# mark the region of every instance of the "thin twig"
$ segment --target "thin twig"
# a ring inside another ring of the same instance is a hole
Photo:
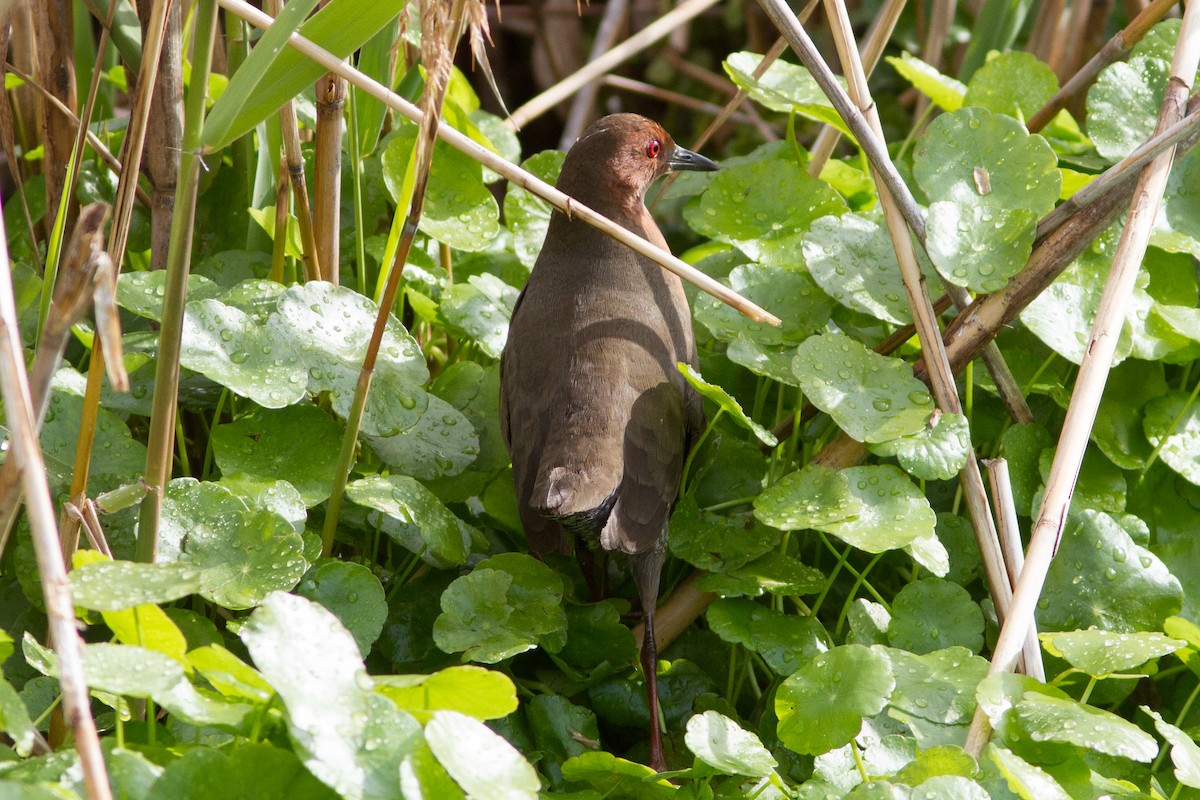
[[[1138,177],[1129,214],[1116,249],[1055,452],[1042,501],[1031,536],[1026,563],[1014,592],[1012,612],[1002,626],[991,661],[990,674],[1009,670],[1020,651],[1067,519],[1071,497],[1125,317],[1174,157],[1173,148],[1157,156]],[[1192,2],[1186,8],[1155,132],[1163,132],[1182,117],[1200,57],[1200,4]],[[977,757],[987,740],[985,717],[978,709],[964,748]]]
[[[439,138],[510,181],[539,197],[570,217],[579,218],[752,319],[778,325],[778,318],[707,275],[617,224],[554,187],[485,148],[443,122],[437,127]],[[418,108],[298,34],[292,34],[287,41],[289,45],[327,69],[344,77],[358,88],[419,125],[424,114]],[[271,24],[271,19],[243,0],[217,0],[221,7],[263,29]]]

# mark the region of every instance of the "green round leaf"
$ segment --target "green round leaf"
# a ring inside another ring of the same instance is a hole
[[[931,99],[933,103],[946,111],[954,111],[962,107],[964,98],[968,87],[952,77],[944,75],[930,65],[906,52],[901,52],[900,58],[889,56],[885,58],[897,72],[923,94]]]
[[[382,436],[364,432],[362,437],[386,464],[403,473],[427,480],[458,474],[475,462],[479,454],[479,439],[470,421],[452,405],[438,397],[422,392],[424,409],[414,425],[392,435]],[[390,381],[376,378],[371,395],[386,393],[396,384]]]
[[[729,55],[724,63],[725,71],[735,83],[748,92],[753,99],[771,110],[789,113],[794,112],[814,120],[832,125],[849,138],[853,138],[845,124],[806,68],[783,60],[774,61],[761,77],[755,79],[754,74],[763,58],[761,54],[746,52],[736,52]]]
[[[162,321],[162,307],[166,289],[167,270],[149,270],[145,271],[123,272],[118,276],[116,298],[118,305],[135,314],[158,322]],[[221,287],[208,278],[197,274],[189,274],[187,281],[187,297],[190,302],[219,297],[224,293]]]
[[[462,652],[465,659],[483,663],[495,663],[539,645],[552,652],[560,651],[565,640],[566,618],[561,606],[563,589],[561,578],[543,563],[523,554],[509,553],[490,558],[482,562],[469,574],[455,580],[441,596],[442,614],[435,620],[433,632],[436,645],[447,653]]]
[[[506,223],[512,233],[514,250],[521,263],[531,269],[540,252],[552,212],[550,204],[519,186],[510,185],[504,199],[504,214]],[[543,151],[528,158],[521,165],[523,169],[552,184],[557,180],[565,155],[559,151]]]
[[[447,710],[459,712],[481,721],[506,717],[518,708],[516,688],[511,679],[503,673],[470,665],[451,667],[430,675],[405,675],[383,676],[375,679],[375,690],[423,723],[428,722],[436,711]]]
[[[833,305],[828,296],[819,289],[805,271],[752,264],[736,267],[729,275],[728,284],[735,291],[773,313],[784,322],[778,327],[754,321],[720,301],[704,293],[695,300],[695,318],[709,329],[715,337],[723,341],[734,341],[742,337],[762,345],[796,344],[810,334],[823,329],[831,314]]]
[[[257,324],[245,312],[214,299],[188,302],[183,324],[183,347],[180,356],[180,365],[200,373],[267,408],[281,408],[295,403],[304,397],[307,385],[305,366],[293,341]]]
[[[477,720],[454,711],[436,711],[425,729],[425,738],[439,761],[462,788],[472,797],[481,800],[537,800],[540,783],[536,771],[512,745]]]
[[[817,528],[858,515],[864,503],[851,489],[846,474],[819,465],[811,464],[798,471],[784,476],[779,482],[765,490],[754,499],[754,517],[765,523],[784,531]]]
[[[961,585],[938,579],[925,579],[907,584],[897,595],[892,605],[892,618],[888,632],[892,645],[919,654],[928,653],[951,646],[960,646],[977,653],[983,645],[983,613]]]
[[[332,456],[341,448],[342,428],[325,412],[313,405],[302,404],[277,410],[259,410],[213,429],[211,438],[215,459],[224,474],[241,473],[267,480],[284,477],[299,493],[306,507],[315,506],[329,497],[337,466]]]
[[[83,662],[84,676],[91,689],[129,697],[148,698],[158,693],[167,691],[184,679],[183,669],[178,662],[166,655],[140,646],[100,643],[85,645],[83,652]]]
[[[1148,763],[1157,755],[1158,747],[1154,739],[1135,725],[1111,713],[1075,701],[1030,693],[1014,707],[1022,726],[1035,742],[1063,742],[1113,756],[1119,756]]]
[[[685,207],[685,216],[692,227],[700,233],[734,245],[753,260],[775,267],[794,268],[803,263],[800,248],[802,236],[814,219],[831,214],[840,215],[847,210],[846,204],[831,187],[811,177],[796,161],[794,155],[783,150],[780,155],[727,167],[716,174],[698,203]]]
[[[739,403],[720,386],[706,382],[691,365],[680,362],[677,366],[685,378],[700,394],[717,404],[721,411],[725,412],[739,424],[750,431],[764,444],[773,447],[779,442],[772,432],[753,420],[744,412]]]
[[[387,613],[384,590],[378,578],[362,564],[338,561],[328,561],[310,568],[295,589],[296,594],[318,603],[334,614],[354,637],[364,659],[369,652],[372,644],[380,635]]]
[[[470,275],[467,283],[456,283],[446,288],[442,295],[439,311],[442,318],[453,333],[473,339],[483,352],[492,358],[499,359],[507,338],[508,322],[516,302],[519,292],[492,274]]]
[[[1066,659],[1072,666],[1096,677],[1134,670],[1149,661],[1174,652],[1188,644],[1184,641],[1171,638],[1161,633],[1146,631],[1139,631],[1131,633],[1114,633],[1102,630],[1079,630],[1057,633],[1039,634],[1047,649],[1053,654]]]
[[[1063,533],[1058,552],[1051,563],[1037,616],[1039,630],[1082,630],[1093,627],[1120,633],[1142,630],[1160,630],[1164,620],[1180,610],[1182,595],[1180,584],[1155,555],[1134,543],[1127,532],[1110,516],[1102,512],[1083,511],[1071,516]]]
[[[860,645],[846,645],[821,654],[784,681],[776,695],[775,710],[779,720],[778,735],[784,745],[797,753],[818,755],[847,744],[860,732],[863,718],[875,715],[883,709],[895,685],[887,659]]]
[[[375,322],[377,307],[372,301],[350,289],[314,281],[289,288],[276,299],[276,310],[266,322],[272,337],[303,343],[299,348],[302,362],[308,373],[308,390],[315,394],[330,392],[332,408],[342,419],[348,415],[366,350]],[[368,396],[362,427],[363,433],[374,436],[393,436],[415,425],[427,406],[427,395],[422,387],[430,376],[420,346],[390,314],[378,357],[372,390]]]
[[[484,367],[472,361],[459,361],[444,368],[430,386],[430,391],[452,405],[465,416],[473,427],[479,440],[478,455],[470,465],[471,470],[489,472],[506,467],[510,462],[499,424],[499,365]]]
[[[906,324],[912,320],[894,248],[880,211],[822,217],[814,222],[804,238],[802,248],[804,260],[813,279],[829,296],[846,307],[895,324]],[[931,290],[937,286],[938,278],[933,276]]]
[[[303,554],[303,541],[286,520],[276,514],[266,511],[253,512],[246,510],[233,528],[202,525],[192,530],[184,541],[182,561],[199,570],[200,594],[225,608],[239,609],[252,607],[273,591],[291,589],[296,585],[307,567]]]
[[[1026,761],[1017,755],[994,743],[990,743],[987,754],[1007,783],[1008,788],[1023,800],[1071,800],[1070,796],[1052,776],[1040,768]]]
[[[559,655],[566,663],[585,670],[604,669],[613,664],[631,663],[636,656],[637,644],[627,626],[621,622],[621,614],[629,609],[625,601],[611,599],[585,605],[568,604],[565,609],[567,625],[567,640]]]
[[[1054,152],[1041,136],[1031,135],[1014,119],[979,108],[965,108],[936,118],[922,136],[913,157],[913,176],[931,201],[947,201],[969,207],[984,205],[1007,209],[1027,209],[1033,212],[1035,220],[1052,209],[1059,198],[1061,179]],[[987,174],[985,183],[981,170]]]
[[[901,360],[876,354],[847,335],[828,333],[810,337],[800,344],[792,367],[807,398],[816,406],[830,415],[847,434],[858,441],[875,443],[917,433],[924,428],[935,406],[926,386],[912,376],[911,367]]]
[[[446,567],[464,563],[469,552],[470,536],[463,524],[434,494],[413,478],[400,475],[377,476],[352,481],[347,486],[346,492],[349,499],[376,512],[368,517],[372,524],[379,524],[392,539],[415,553],[424,554],[438,566]]]
[[[778,532],[755,522],[752,518],[741,516],[724,516],[702,511],[689,494],[679,501],[671,517],[669,544],[672,554],[687,561],[699,569],[721,572],[737,569],[758,558],[777,546],[780,538]]]
[[[685,736],[686,745],[701,760],[719,771],[729,774],[760,778],[770,775],[777,765],[777,761],[754,734],[743,729],[730,719],[715,711],[707,711],[689,718]]]
[[[1026,208],[1008,208],[992,205],[969,205],[957,202],[939,201],[931,204],[928,210],[926,247],[930,258],[943,278],[951,283],[979,292],[989,293],[1001,290],[1010,277],[1022,269],[1032,251],[1038,218],[1038,213]]]
[[[988,673],[988,662],[964,648],[956,646],[919,655],[903,650],[876,646],[872,650],[888,657],[896,683],[895,689],[889,700],[889,706],[900,719],[910,720],[914,718],[944,725],[961,725],[969,722],[975,710],[975,695],[977,686]]]
[[[895,456],[904,470],[912,476],[922,480],[948,480],[958,474],[965,464],[970,448],[970,434],[968,420],[961,414],[949,413],[931,415],[929,422],[919,433],[868,446],[872,452],[881,456]]]
[[[1055,95],[1059,87],[1057,77],[1051,68],[1030,53],[1010,52],[999,54],[989,60],[971,76],[963,105],[983,107],[993,112],[1024,120],[1030,118]]]
[[[198,591],[200,585],[199,574],[195,568],[182,563],[136,563],[124,561],[99,561],[80,566],[70,573],[72,601],[76,606],[99,611],[116,611],[141,605],[167,603]]]
[[[1158,448],[1159,458],[1168,466],[1191,483],[1200,485],[1200,407],[1190,400],[1188,392],[1174,391],[1150,400],[1145,404],[1143,425],[1146,438],[1150,444]]]
[[[650,767],[625,760],[606,752],[589,752],[567,759],[562,765],[562,776],[567,782],[588,784],[600,793],[602,797],[627,800],[668,800],[676,795],[677,788],[664,779],[659,779]]]
[[[479,252],[488,246],[499,230],[499,206],[485,184],[479,163],[440,140],[436,141],[419,228],[422,232],[455,249]],[[406,123],[391,138],[382,154],[383,176],[388,190],[395,202],[407,201],[407,196],[403,189],[409,164],[416,141],[417,127]]]
[[[857,515],[816,527],[827,532],[860,549],[870,552],[876,552],[903,547],[923,538],[932,536],[935,530],[936,516],[925,497],[900,470],[888,465],[846,468],[842,472],[849,484],[850,490],[863,503]]]
[[[1151,57],[1135,57],[1126,62],[1116,62],[1103,69],[1087,95],[1087,132],[1100,154],[1111,161],[1120,160],[1153,134],[1169,74],[1169,62]]]

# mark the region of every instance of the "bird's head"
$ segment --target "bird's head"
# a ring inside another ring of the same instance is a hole
[[[557,187],[600,211],[642,203],[646,190],[655,179],[671,171],[681,170],[712,171],[719,167],[710,159],[676,144],[671,136],[658,123],[636,114],[624,113],[606,116],[593,123],[576,142],[567,154]]]

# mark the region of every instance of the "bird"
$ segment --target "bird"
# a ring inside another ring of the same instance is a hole
[[[539,556],[595,547],[626,554],[646,623],[640,655],[650,714],[650,767],[665,771],[658,711],[654,617],[666,547],[668,521],[679,493],[686,458],[705,428],[702,399],[677,369],[679,361],[698,367],[690,311],[680,278],[581,220],[555,210],[528,281],[515,304],[501,361],[500,423],[511,459],[520,516],[530,550]],[[678,145],[660,124],[638,114],[622,113],[599,118],[580,137],[566,154],[556,188],[667,251],[668,245],[645,205],[645,193],[655,179],[676,170],[712,171],[719,168],[712,160]]]

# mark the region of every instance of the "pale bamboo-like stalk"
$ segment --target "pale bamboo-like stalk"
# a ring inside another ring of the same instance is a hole
[[[925,361],[931,372],[930,386],[939,407],[945,412],[962,414],[962,407],[931,300],[928,294],[905,219],[887,187],[881,182],[879,171],[875,170],[877,190],[898,262],[910,309]],[[968,443],[967,459],[959,477],[974,531],[989,591],[1001,620],[1005,619],[1011,598],[1011,586],[1008,581],[974,448]],[[871,97],[845,5],[837,0],[826,0],[825,5],[851,96],[864,114],[874,136],[883,141],[883,133],[874,102]],[[775,0],[761,0],[764,4]]]
[[[173,216],[154,390],[148,439],[146,474],[147,494],[139,510],[139,525],[135,554],[138,561],[152,562],[156,559],[161,506],[172,463],[178,394],[182,329],[191,261],[191,250],[201,157],[200,139],[203,125],[208,80],[215,37],[217,9],[213,2],[200,2],[196,16],[192,79],[186,97],[184,141]]]
[[[1048,102],[1031,117],[1027,124],[1028,130],[1033,133],[1041,130],[1066,104],[1073,97],[1091,82],[1104,67],[1124,57],[1155,23],[1172,7],[1176,4],[1177,0],[1154,0],[1144,9],[1124,28],[1110,39],[1086,64],[1076,72]]]
[[[626,229],[547,183],[483,147],[445,123],[439,123],[437,130],[439,138],[510,181],[539,197],[570,217],[578,218],[600,230],[702,290],[756,321],[779,325],[778,318],[702,272]],[[298,34],[292,34],[287,41],[289,45],[327,69],[344,77],[359,89],[416,123],[420,123],[424,113],[415,106]],[[271,24],[271,19],[243,0],[216,0],[222,7],[255,25],[264,28]]]
[[[1003,625],[993,653],[990,674],[1009,670],[1021,648],[1066,521],[1071,497],[1125,317],[1169,174],[1174,155],[1173,148],[1156,157],[1139,175],[1128,217],[1121,234],[1067,411],[1026,556],[1026,563],[1015,590],[1012,611]],[[1156,129],[1159,134],[1181,118],[1200,59],[1200,4],[1192,2],[1186,8]],[[986,741],[986,718],[978,709],[967,738],[966,750],[977,757]]]
[[[35,424],[13,294],[11,270],[3,224],[0,219],[0,393],[3,397],[9,434],[10,458],[15,460],[20,474],[48,620],[49,638],[58,657],[59,677],[66,720],[72,730],[89,800],[111,800],[111,793],[95,724],[90,712],[88,690],[83,672],[82,653],[83,644],[77,628],[66,568],[55,522],[53,505]]]
[[[864,69],[868,77],[873,73],[887,43],[890,39],[897,21],[906,4],[906,0],[888,0],[874,19],[865,39],[861,56]],[[841,132],[833,125],[825,124],[820,131],[811,149],[811,159],[808,170],[810,175],[815,178],[819,176],[841,137]]]
[[[681,4],[636,34],[516,109],[506,122],[512,129],[518,129],[567,98],[586,85],[624,61],[649,47],[669,34],[679,26],[714,6],[718,0],[685,0]]]
[[[999,458],[983,462],[988,471],[989,485],[992,491],[992,498],[1001,548],[1010,581],[1015,586],[1024,566],[1024,554],[1017,513],[1013,497],[1011,480],[1006,459]],[[1032,625],[1023,644],[1022,659],[1025,674],[1042,682],[1046,679],[1036,627]]]

